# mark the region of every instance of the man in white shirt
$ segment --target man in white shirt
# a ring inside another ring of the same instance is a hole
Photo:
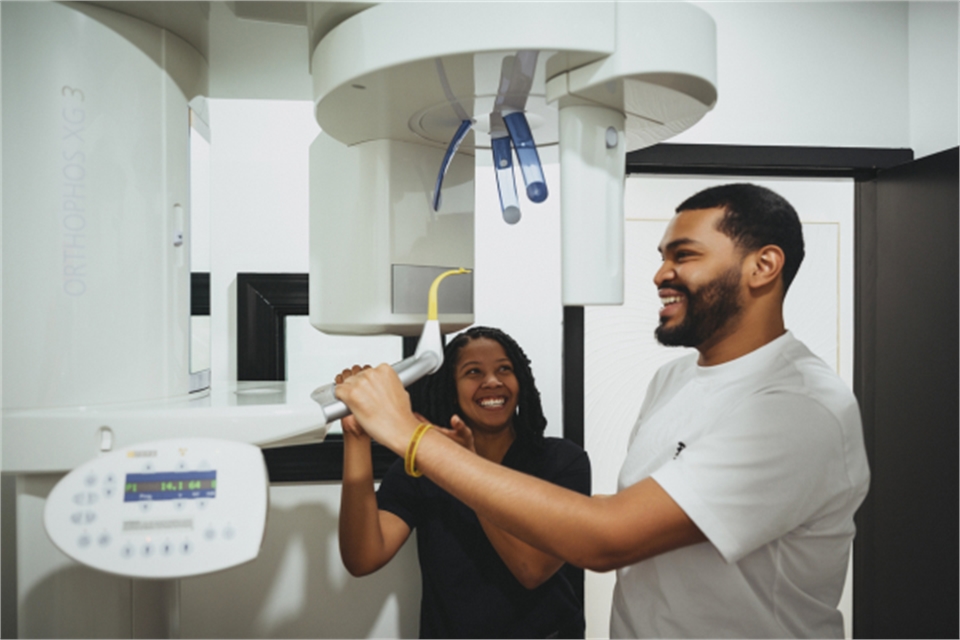
[[[418,427],[405,392],[392,370],[384,365],[349,380],[336,391],[374,438],[409,459],[407,463],[514,536],[516,545],[531,545],[576,565],[595,570],[619,569],[611,622],[612,637],[842,637],[842,620],[837,608],[854,533],[853,514],[865,496],[869,479],[858,408],[852,394],[832,371],[784,328],[782,302],[803,258],[802,230],[796,212],[782,197],[760,186],[741,184],[710,188],[680,204],[659,246],[664,261],[654,278],[662,300],[657,338],[664,344],[696,347],[698,353],[663,366],[652,381],[631,438],[616,495],[585,497],[487,463],[459,445],[469,434]]]

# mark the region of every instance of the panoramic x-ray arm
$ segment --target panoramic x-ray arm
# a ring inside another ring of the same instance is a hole
[[[405,388],[423,377],[434,373],[439,370],[443,363],[443,346],[438,315],[438,286],[446,276],[469,273],[468,269],[461,268],[447,271],[436,277],[431,285],[429,292],[427,320],[424,324],[415,354],[392,365]],[[317,388],[310,397],[319,404],[326,423],[342,418],[350,414],[349,408],[335,396],[336,383],[332,383]]]

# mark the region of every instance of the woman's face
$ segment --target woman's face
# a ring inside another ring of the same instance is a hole
[[[519,396],[519,383],[515,375],[513,364],[498,341],[486,338],[478,338],[470,341],[460,349],[455,371],[455,377],[461,416],[471,429],[489,432],[512,426]]]

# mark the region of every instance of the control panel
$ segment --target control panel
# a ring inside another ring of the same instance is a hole
[[[137,578],[180,578],[221,570],[255,559],[264,536],[268,503],[268,476],[260,448],[246,443],[204,438],[178,438],[141,444],[107,454],[75,468],[56,485],[47,499],[44,515],[45,529],[56,546],[76,561],[106,572]]]

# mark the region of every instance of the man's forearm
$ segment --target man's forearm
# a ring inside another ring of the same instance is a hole
[[[595,511],[586,496],[490,462],[456,445],[441,435],[428,432],[421,441],[416,458],[417,467],[440,486],[472,508],[482,517],[523,541],[547,553],[579,566],[591,565],[603,542],[585,539],[586,530],[578,524]]]
[[[649,478],[612,496],[595,496],[591,498],[488,461],[468,451],[431,428],[422,437],[416,455],[416,467],[441,487],[502,529],[537,548],[580,567],[603,571],[627,565],[666,551],[704,540],[703,535],[696,526],[655,481]],[[400,456],[404,456],[418,422],[411,412],[409,397],[392,369],[386,364],[350,378],[337,388],[338,397],[346,402],[367,432]]]

